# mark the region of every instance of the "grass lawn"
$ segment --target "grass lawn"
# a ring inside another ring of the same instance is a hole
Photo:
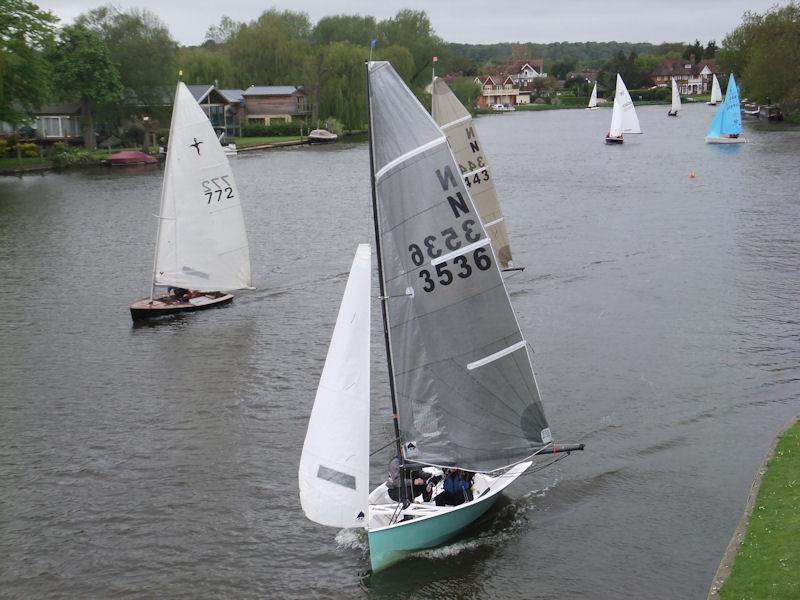
[[[237,148],[241,148],[250,146],[270,144],[292,141],[298,141],[301,137],[297,135],[293,136],[276,136],[254,137],[241,137],[233,138],[234,143],[236,144]]]
[[[721,600],[795,600],[800,598],[800,422],[796,422],[782,437],[777,446],[763,479],[744,539],[736,556],[733,569],[720,593]]]
[[[49,166],[50,162],[46,159],[42,159],[38,157],[23,157],[20,161],[15,157],[0,157],[0,172],[4,172],[13,171],[19,168],[23,169],[27,168],[36,167],[44,165]]]

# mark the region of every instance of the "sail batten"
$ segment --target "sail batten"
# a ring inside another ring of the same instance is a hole
[[[403,164],[403,169],[384,169],[402,155],[441,136],[441,132],[413,95],[404,92],[405,84],[387,62],[369,63],[371,132],[375,158],[374,172],[384,174],[375,185],[385,296],[387,326],[399,426],[406,459],[430,464],[453,465],[472,470],[489,471],[513,464],[530,455],[547,442],[544,431],[548,430],[528,352],[501,354],[507,348],[524,342],[500,270],[500,260],[472,194],[474,185],[468,189],[450,145],[435,145]],[[483,368],[470,370],[467,366],[497,354],[497,358]],[[484,222],[503,218],[499,210]]]

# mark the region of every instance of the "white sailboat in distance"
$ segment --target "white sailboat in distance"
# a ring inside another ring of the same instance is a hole
[[[371,173],[378,276],[394,430],[395,468],[391,487],[384,482],[369,492],[370,336],[370,252],[367,245],[359,246],[352,267],[310,419],[299,468],[300,501],[307,518],[333,527],[361,527],[367,529],[372,572],[383,569],[414,551],[439,545],[462,531],[491,507],[501,492],[544,455],[583,449],[583,444],[555,445],[545,418],[527,344],[520,329],[492,245],[443,132],[388,62],[367,62]],[[416,487],[418,478],[425,478],[424,490]]]
[[[185,85],[180,81],[176,88],[162,189],[151,291],[150,297],[134,302],[130,307],[131,316],[135,320],[201,310],[226,304],[233,300],[232,290],[251,288],[251,270],[249,250],[239,193],[228,160],[208,118]],[[156,295],[156,288],[173,288],[168,292]]]
[[[597,82],[595,82],[594,85],[587,108],[588,109],[595,110],[598,108],[597,103]]]
[[[711,106],[716,106],[723,98],[720,85],[718,80],[715,74],[712,74],[712,83],[711,96],[710,100],[707,104]]]
[[[678,116],[678,112],[681,108],[681,102],[678,88],[677,83],[673,76],[671,79],[671,106],[668,112],[668,116]]]

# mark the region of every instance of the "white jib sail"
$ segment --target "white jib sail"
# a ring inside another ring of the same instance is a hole
[[[721,102],[723,97],[721,92],[721,88],[718,80],[714,74],[712,74],[712,88],[710,102],[714,104]]]
[[[588,108],[593,108],[597,107],[597,83],[595,82],[591,95],[588,105]]]
[[[223,291],[251,287],[251,270],[249,252],[239,193],[228,160],[206,115],[183,83],[179,82],[176,90],[164,177],[156,252],[154,283],[204,291]]]
[[[366,526],[369,490],[370,342],[370,315],[371,257],[369,244],[360,244],[354,258],[312,410],[299,466],[299,489],[302,508],[308,518],[323,525],[347,528]]]
[[[675,113],[681,109],[681,103],[678,88],[676,81],[673,76],[672,81],[672,85],[671,108],[671,112]]]
[[[632,101],[624,82],[619,74],[617,74],[616,90],[615,97],[615,106],[619,97],[622,111],[622,132],[626,134],[641,134],[642,132],[636,112]]]
[[[618,138],[622,136],[622,118],[623,110],[622,106],[623,98],[620,93],[619,83],[622,80],[618,78],[617,83],[617,87],[614,98],[613,105],[611,122],[609,130],[609,137]]]

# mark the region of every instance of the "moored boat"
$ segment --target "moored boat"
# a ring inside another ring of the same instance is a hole
[[[330,143],[334,142],[338,139],[338,135],[329,131],[326,129],[316,129],[309,132],[308,137],[308,142],[313,144],[326,143]]]
[[[156,158],[150,155],[140,151],[122,151],[108,156],[103,162],[110,165],[117,166],[133,165],[154,164],[158,162]]]

